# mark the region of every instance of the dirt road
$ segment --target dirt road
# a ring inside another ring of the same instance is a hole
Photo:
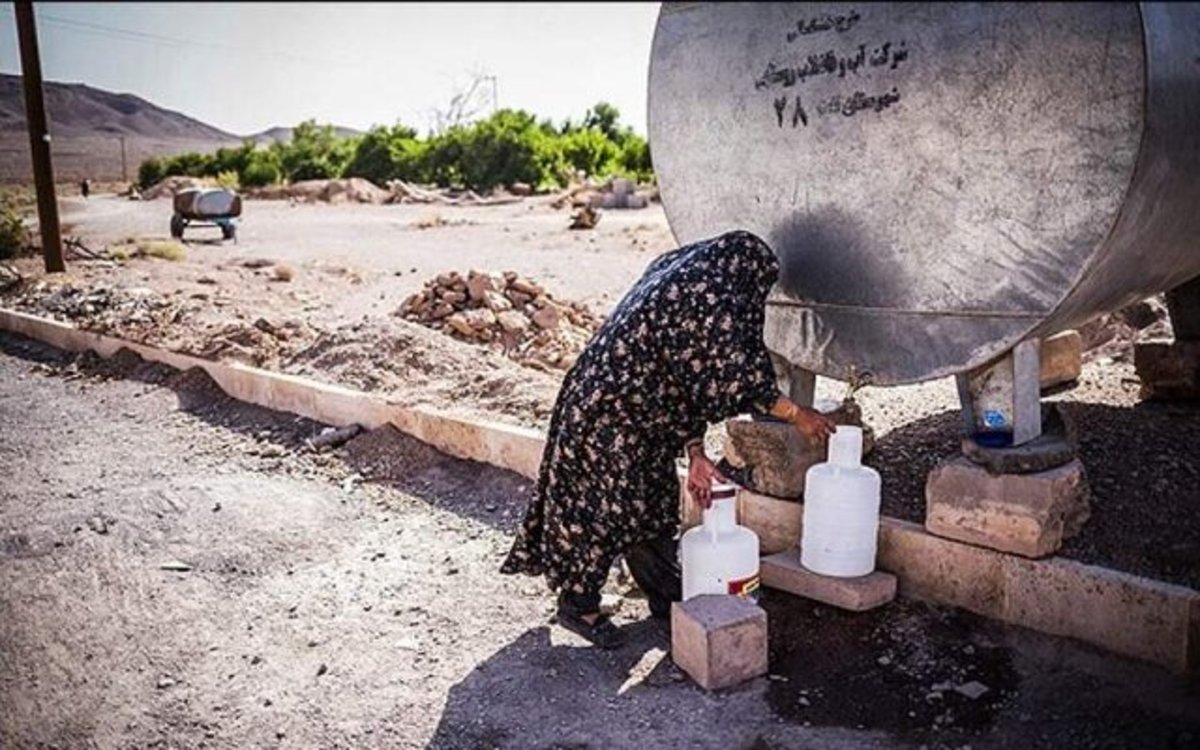
[[[315,454],[302,445],[321,425],[227,400],[201,378],[147,365],[83,362],[9,335],[0,335],[0,466],[0,725],[0,747],[261,747],[543,748],[708,747],[734,748],[1013,747],[1193,747],[1200,736],[1200,704],[1194,689],[1160,671],[1067,643],[913,602],[900,602],[873,615],[845,615],[783,595],[767,597],[772,629],[772,677],[717,696],[704,694],[670,667],[665,633],[642,620],[644,603],[627,596],[617,620],[629,624],[633,642],[619,653],[600,653],[548,622],[549,601],[539,582],[495,573],[530,489],[523,478],[450,459],[388,432],[362,435],[334,454]],[[973,680],[989,690],[973,700],[952,689]]]
[[[594,231],[567,231],[570,212],[548,208],[546,198],[534,198],[518,203],[494,206],[383,205],[290,205],[285,201],[246,200],[237,245],[203,241],[220,238],[217,229],[189,229],[185,235],[191,244],[188,259],[181,263],[151,263],[137,268],[156,289],[173,282],[192,292],[196,278],[208,274],[221,290],[237,297],[240,282],[253,286],[260,306],[277,293],[295,292],[315,295],[321,307],[307,312],[314,323],[342,323],[392,311],[427,279],[450,270],[486,269],[511,270],[544,283],[556,295],[606,307],[622,295],[653,257],[674,245],[659,203],[640,210],[606,211]],[[77,198],[63,199],[64,220],[93,247],[99,247],[131,237],[167,237],[171,208],[170,200],[134,202],[112,196],[98,196],[87,201]],[[298,272],[290,285],[269,287],[263,279],[239,280],[235,259],[267,258],[291,265]],[[213,287],[200,285],[194,291],[213,293]]]

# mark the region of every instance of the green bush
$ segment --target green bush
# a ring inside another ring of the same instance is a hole
[[[239,176],[239,181],[242,187],[258,187],[278,183],[282,178],[282,172],[277,158],[273,153],[263,150],[258,150],[251,154],[245,167]]]
[[[650,182],[654,180],[654,175],[649,145],[647,141],[639,136],[631,133],[625,139],[620,149],[620,153],[617,160],[620,172],[624,175],[639,182]]]
[[[590,176],[606,176],[613,173],[617,166],[617,160],[621,153],[620,147],[608,138],[599,129],[590,127],[583,129],[575,130],[561,137],[560,144],[564,160],[572,171],[579,170]]]
[[[277,154],[283,175],[289,182],[313,179],[327,179],[341,176],[355,149],[356,143],[353,139],[338,139],[331,125],[318,126],[314,120],[308,120],[295,127],[290,142],[272,144],[271,151]]]
[[[30,245],[30,239],[29,232],[19,214],[12,210],[5,208],[0,214],[0,259],[7,259],[16,257]]]
[[[167,176],[166,168],[164,160],[156,157],[151,157],[142,162],[139,167],[138,178],[139,186],[143,189],[147,189],[160,181]]]
[[[427,181],[428,151],[427,144],[417,138],[416,131],[403,125],[397,125],[392,128],[375,127],[358,141],[349,162],[343,172],[343,176],[364,178],[382,186],[392,179],[420,182]]]

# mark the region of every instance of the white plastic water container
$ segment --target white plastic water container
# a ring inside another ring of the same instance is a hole
[[[881,484],[879,473],[861,465],[862,447],[862,428],[839,425],[829,441],[827,462],[811,466],[806,475],[801,546],[801,564],[810,571],[832,577],[859,577],[873,572],[875,568],[879,520]]]
[[[759,586],[759,540],[754,532],[736,523],[736,496],[738,488],[734,485],[713,484],[713,501],[711,507],[703,512],[703,523],[688,530],[681,538],[682,596],[684,601],[703,594],[727,594],[749,596],[755,593]]]

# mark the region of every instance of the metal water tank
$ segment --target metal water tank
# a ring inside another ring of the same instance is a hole
[[[1200,4],[846,3],[667,3],[661,9],[652,49],[649,82],[649,134],[667,218],[681,244],[739,227],[766,238],[781,258],[781,279],[769,302],[766,338],[769,347],[802,368],[843,378],[851,365],[871,371],[880,384],[921,381],[984,365],[1029,336],[1047,335],[1200,275]]]

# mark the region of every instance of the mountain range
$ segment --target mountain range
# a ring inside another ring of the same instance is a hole
[[[188,151],[210,151],[223,146],[237,145],[246,137],[261,143],[290,139],[292,128],[279,126],[244,136],[233,134],[176,111],[161,107],[133,94],[113,92],[78,83],[44,82],[43,89],[50,126],[56,178],[73,180],[89,177],[95,180],[129,179],[144,158]],[[30,172],[23,92],[20,75],[0,74],[0,181],[12,182],[30,180]],[[361,131],[339,126],[334,129],[341,136],[355,135]]]

